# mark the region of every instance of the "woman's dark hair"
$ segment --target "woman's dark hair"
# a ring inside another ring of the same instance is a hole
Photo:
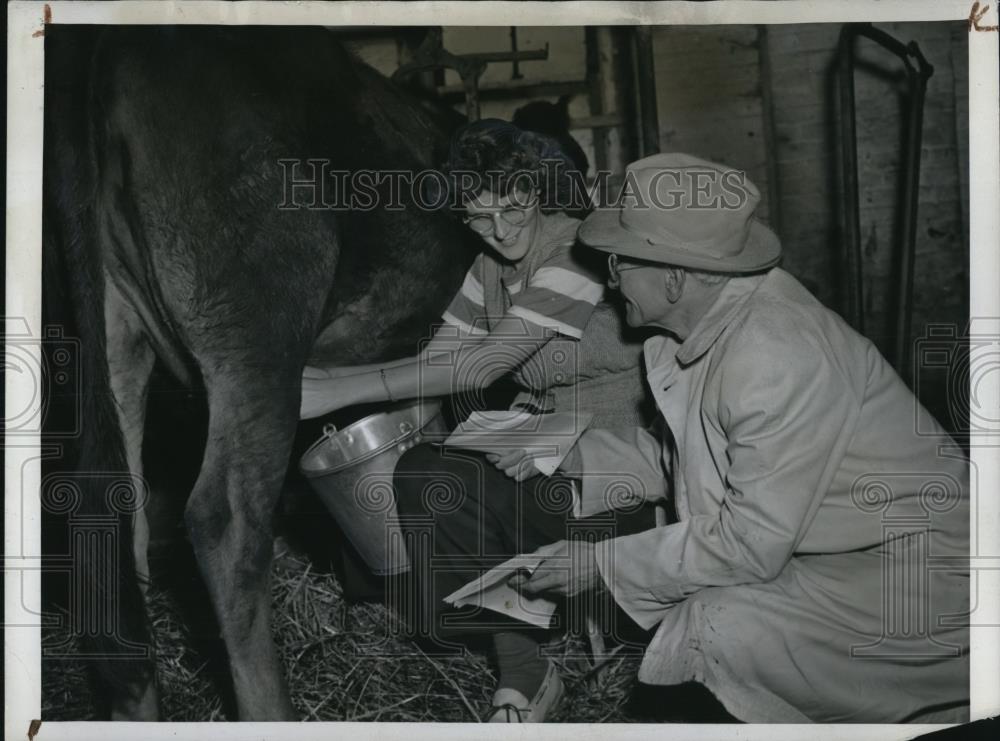
[[[505,196],[513,195],[516,188],[522,195],[532,187],[538,196],[540,208],[544,213],[559,210],[577,211],[588,208],[584,176],[555,139],[538,133],[523,130],[506,121],[495,119],[484,119],[462,126],[451,138],[448,161],[443,166],[453,193],[452,205],[456,206],[486,190]]]

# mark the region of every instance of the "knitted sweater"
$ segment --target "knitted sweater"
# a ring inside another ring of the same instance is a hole
[[[513,380],[525,391],[514,400],[514,406],[526,405],[556,411],[593,414],[592,427],[646,426],[651,419],[651,402],[647,397],[642,359],[642,340],[624,336],[629,332],[617,304],[609,302],[607,294],[594,308],[579,340],[558,334],[513,372]],[[568,252],[578,263],[584,248],[573,245],[580,221],[561,214],[553,214],[547,218],[545,230],[523,270],[523,280],[528,281],[534,266],[551,257],[554,250]],[[501,271],[498,266],[491,271],[484,271],[484,288],[488,317],[500,317],[509,303],[509,296],[504,296]],[[604,282],[604,275],[594,275],[594,280]],[[584,268],[579,268],[593,273],[593,268]]]

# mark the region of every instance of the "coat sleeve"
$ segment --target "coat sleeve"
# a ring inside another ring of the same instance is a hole
[[[655,502],[665,500],[668,489],[668,476],[663,464],[665,445],[662,435],[655,434],[655,427],[649,430],[638,427],[587,430],[577,443],[584,471],[569,473],[579,475],[578,495],[574,499],[574,516],[587,517],[601,512],[632,507],[643,501]]]
[[[704,418],[716,421],[727,439],[726,456],[730,464],[720,477],[721,505],[716,512],[694,515],[684,521],[632,535],[604,541],[597,546],[597,562],[605,582],[619,603],[639,624],[649,629],[659,621],[671,604],[707,587],[766,582],[776,577],[795,551],[831,483],[851,439],[860,413],[860,401],[827,348],[789,323],[762,329],[745,326],[724,352],[718,371],[718,408],[702,410]],[[677,457],[684,466],[684,450]]]

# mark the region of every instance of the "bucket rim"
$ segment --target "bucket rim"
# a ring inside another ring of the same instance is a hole
[[[417,402],[394,405],[390,411],[400,411],[419,406],[429,406],[435,411],[427,417],[423,426],[414,428],[410,431],[393,438],[382,445],[368,452],[361,456],[337,465],[320,470],[305,467],[305,461],[313,455],[315,451],[327,443],[331,436],[325,434],[308,448],[299,461],[299,470],[307,478],[318,478],[340,472],[347,468],[351,468],[378,456],[405,440],[422,433],[425,428],[442,415],[442,403],[438,401],[415,401]],[[339,430],[335,433],[348,432],[370,419],[391,412],[386,410],[368,415]],[[426,437],[430,440],[440,437],[443,442],[449,433],[432,433]]]

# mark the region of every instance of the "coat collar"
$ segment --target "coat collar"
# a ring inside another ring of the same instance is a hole
[[[750,296],[761,285],[768,273],[728,279],[725,286],[711,307],[695,326],[691,333],[680,346],[676,355],[678,363],[682,365],[691,364],[706,353],[738,315]]]
[[[731,278],[706,314],[700,319],[688,337],[680,346],[676,355],[678,363],[682,365],[691,364],[705,354],[718,339],[725,330],[736,318],[749,298],[767,277],[768,273],[749,276]]]
[[[730,279],[707,313],[698,322],[688,338],[680,344],[671,336],[664,333],[656,333],[645,341],[644,351],[647,373],[652,372],[653,368],[662,365],[665,351],[673,354],[679,364],[687,366],[705,354],[737,316],[748,299],[775,269],[767,273]]]

